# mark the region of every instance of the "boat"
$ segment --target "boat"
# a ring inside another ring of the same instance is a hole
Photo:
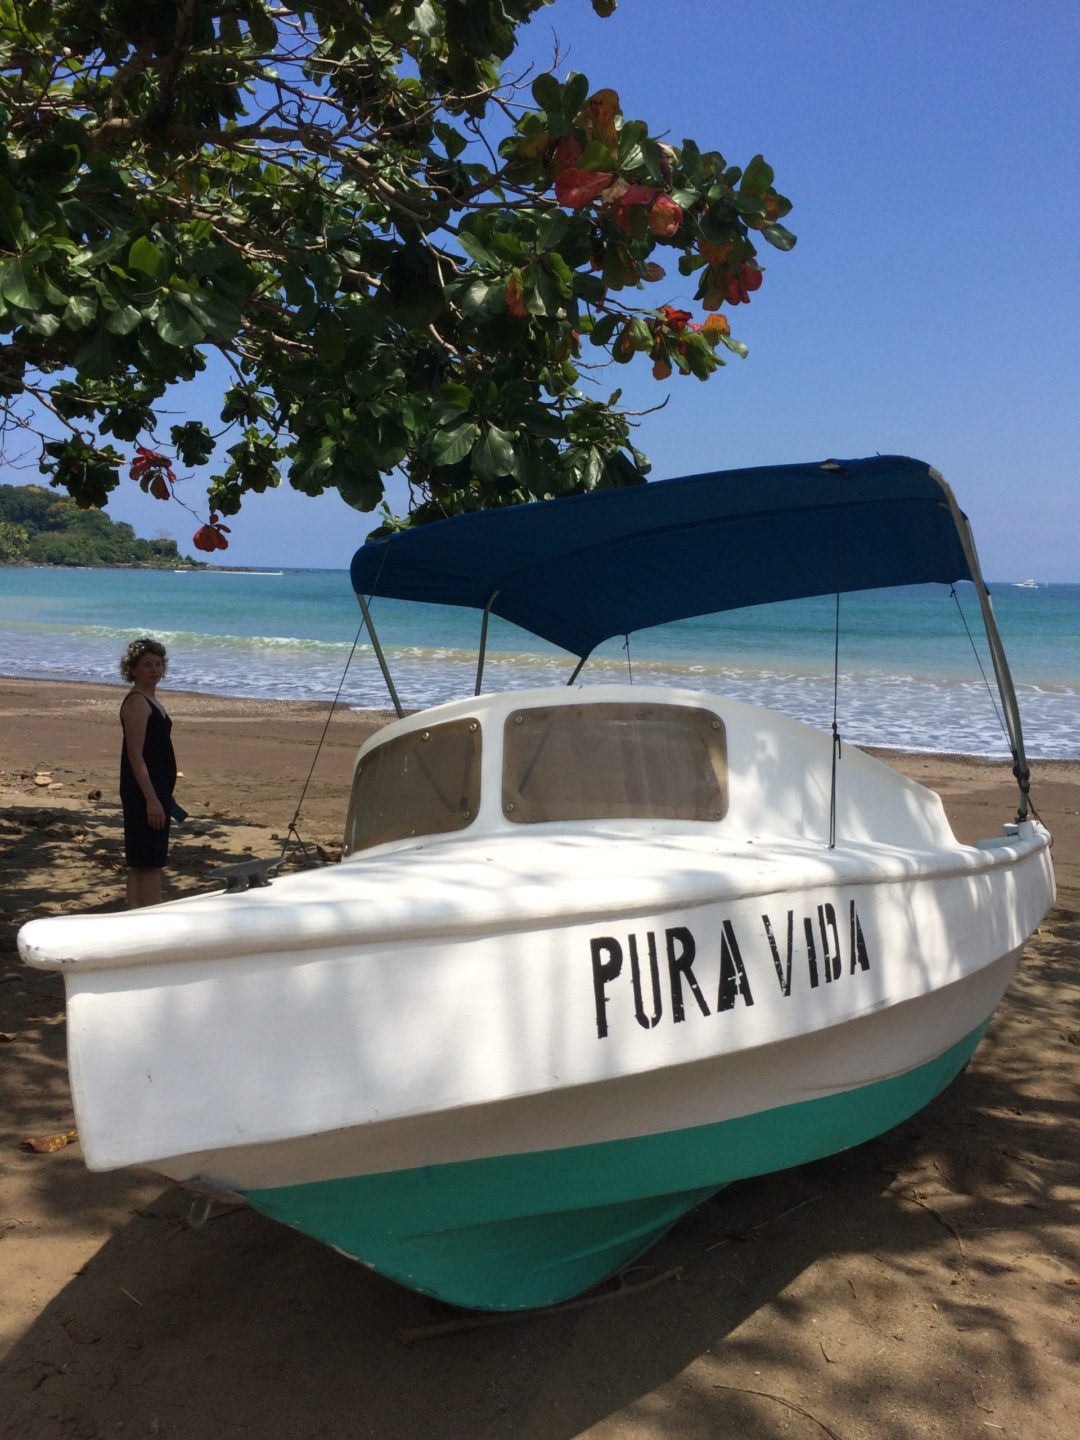
[[[1033,577],[1019,582],[1014,582],[1013,588],[1035,589],[1039,588],[1038,582]]]
[[[691,1208],[738,1179],[774,1173],[860,1144],[905,1120],[946,1087],[972,1056],[1054,891],[1048,833],[1031,811],[1019,709],[968,524],[941,475],[920,460],[881,456],[702,475],[462,516],[367,542],[352,561],[352,581],[398,716],[367,741],[357,757],[341,862],[244,889],[185,897],[158,910],[34,920],[18,937],[25,962],[65,975],[71,1084],[85,1162],[94,1170],[139,1165],[208,1193],[235,1197],[417,1291],[476,1310],[528,1310],[568,1299],[628,1265]],[[1017,810],[1003,800],[1002,832],[968,845],[955,839],[938,796],[832,734],[716,694],[647,685],[581,683],[580,669],[602,640],[682,617],[787,598],[905,584],[964,581],[978,594],[1013,756]],[[475,607],[480,624],[475,694],[407,715],[372,621],[381,597]],[[498,694],[482,692],[490,615],[511,620],[575,658],[564,685]]]

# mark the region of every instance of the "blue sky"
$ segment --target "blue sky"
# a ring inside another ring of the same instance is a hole
[[[652,457],[654,478],[748,465],[901,452],[930,461],[945,474],[972,520],[986,575],[992,579],[1080,580],[1078,265],[1080,206],[1076,75],[1080,72],[1080,15],[1073,0],[934,4],[919,0],[760,0],[750,7],[713,0],[622,0],[613,18],[597,19],[586,0],[558,0],[535,19],[512,66],[550,63],[554,34],[562,44],[560,75],[573,68],[620,92],[624,112],[678,143],[686,136],[742,165],[762,151],[795,208],[786,222],[800,238],[789,256],[762,246],[767,279],[751,303],[730,313],[734,332],[751,350],[704,384],[685,377],[657,385],[644,365],[633,383],[622,366],[603,388],[622,383],[634,409],[671,397],[665,411],[642,418],[637,443]],[[233,523],[232,565],[344,566],[373,523],[331,494],[315,501],[285,489],[251,500]],[[147,535],[166,529],[188,550],[189,517],[126,486],[108,510]],[[693,286],[672,268],[664,301],[693,308]],[[214,416],[209,393],[193,397],[192,413]]]

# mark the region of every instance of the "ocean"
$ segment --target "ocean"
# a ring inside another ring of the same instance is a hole
[[[363,633],[348,665],[361,618],[346,572],[317,570],[253,571],[158,571],[0,567],[0,673],[11,676],[121,684],[117,667],[122,648],[136,635],[153,634],[169,647],[171,687],[232,696],[330,702],[341,684],[341,704],[382,709],[390,704],[368,637]],[[922,586],[841,597],[838,704],[841,736],[854,744],[999,757],[1008,755],[974,588],[966,582],[957,586]],[[835,599],[826,597],[680,622],[606,644],[583,668],[581,682],[635,682],[699,688],[778,710],[828,731],[832,720]],[[995,610],[1017,689],[1029,757],[1080,759],[1080,584],[992,585]],[[376,600],[372,615],[404,705],[414,709],[472,693],[480,621],[471,611]],[[574,659],[501,621],[492,620],[484,683],[486,690],[566,683]]]

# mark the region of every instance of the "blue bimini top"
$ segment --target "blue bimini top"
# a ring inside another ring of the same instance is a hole
[[[773,466],[716,472],[463,515],[370,541],[356,553],[350,569],[357,594],[485,609],[583,658],[606,639],[671,621],[779,600],[890,586],[975,579],[979,568],[967,523],[942,477],[924,462],[904,457],[878,456],[865,459]]]

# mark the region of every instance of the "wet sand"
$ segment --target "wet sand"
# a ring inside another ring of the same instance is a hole
[[[74,1127],[66,1077],[62,983],[18,965],[13,938],[21,922],[42,914],[120,908],[124,883],[117,785],[120,688],[0,679],[0,1357],[0,1437],[173,1436],[197,1440],[247,1434],[259,1440],[568,1440],[771,1440],[1080,1435],[1080,1123],[1080,763],[1035,764],[1033,799],[1054,837],[1059,895],[970,1068],[923,1112],[879,1140],[823,1162],[733,1187],[684,1218],[629,1279],[642,1287],[590,1305],[440,1334],[438,1325],[458,1316],[247,1210],[216,1207],[205,1219],[189,1195],[146,1172],[90,1174],[75,1143],[43,1155],[20,1145]],[[213,865],[279,852],[313,762],[328,707],[162,693],[175,719],[180,799],[191,819],[175,833],[168,894],[204,888]],[[1008,767],[951,756],[888,756],[902,771],[940,791],[957,833],[966,840],[997,833],[1016,805]],[[335,713],[297,821],[304,844],[337,855],[354,750],[386,715]]]

